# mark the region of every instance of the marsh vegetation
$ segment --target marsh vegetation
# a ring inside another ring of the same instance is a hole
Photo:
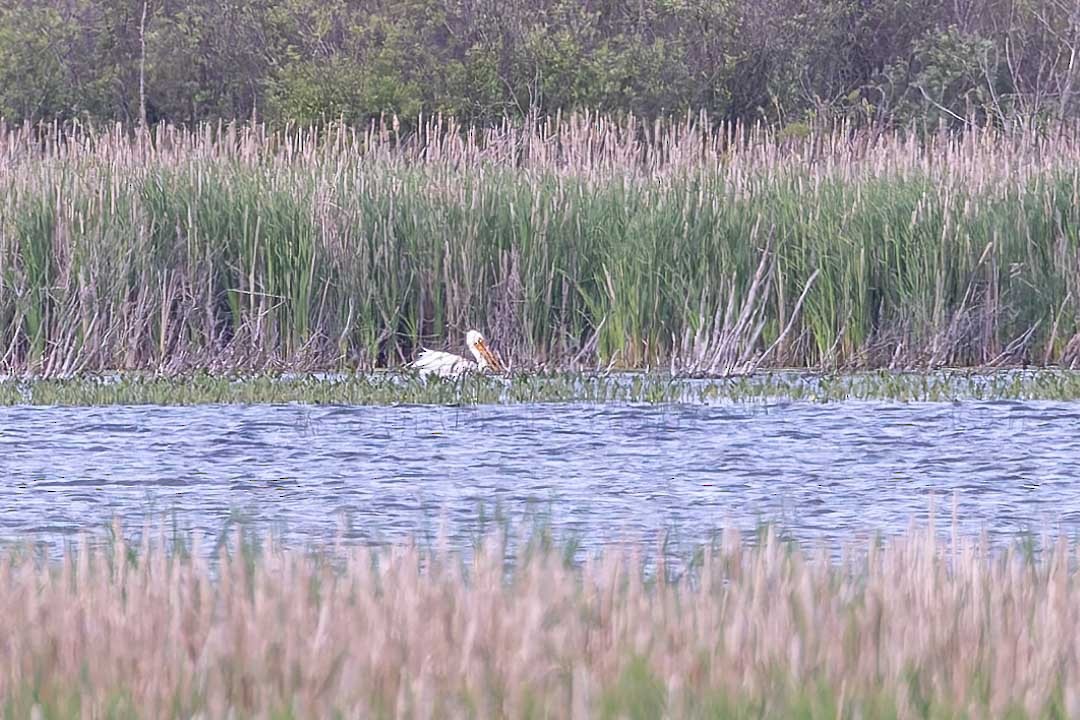
[[[32,553],[8,549],[0,566],[0,609],[3,713],[8,717],[227,717],[437,716],[464,717],[1045,718],[1074,716],[1080,709],[1080,668],[1074,646],[1079,623],[1074,545],[1065,540],[1032,543],[993,553],[982,542],[955,535],[946,543],[932,530],[911,530],[900,538],[850,547],[842,560],[779,541],[769,532],[749,543],[731,531],[695,554],[677,571],[645,547],[614,547],[575,566],[549,541],[523,542],[509,560],[503,540],[491,535],[469,556],[407,544],[381,550],[332,548],[313,553],[240,543],[223,544],[217,554],[197,542],[171,545],[148,533],[140,544],[126,544],[117,533],[111,548],[72,547],[60,561],[35,561]]]
[[[1078,546],[1067,539],[1008,543],[1026,518],[1070,517],[1074,411],[1054,404],[982,404],[983,419],[951,417],[952,407],[802,406],[769,431],[752,419],[790,401],[1080,400],[1080,16],[1071,0],[888,3],[485,2],[0,1],[0,407],[217,404],[436,405],[579,403],[540,408],[4,408],[6,532],[69,532],[159,491],[202,515],[190,527],[208,527],[239,501],[273,518],[312,516],[307,543],[339,508],[362,508],[396,529],[427,497],[527,499],[558,491],[601,517],[598,545],[555,547],[549,537],[484,536],[475,547],[390,543],[323,547],[144,536],[50,551],[29,545],[0,547],[0,713],[3,717],[1056,718],[1080,716]],[[943,539],[932,529],[820,550],[730,531],[671,565],[665,550],[609,544],[619,518],[684,514],[695,542],[725,502],[759,514],[786,492],[833,532],[860,536],[855,522],[876,516],[893,533],[902,503],[943,485],[984,496],[966,519],[1007,536]],[[484,331],[510,372],[428,382],[401,368],[425,346],[461,352],[467,329]],[[745,409],[657,408],[648,405],[733,403]]]
[[[658,373],[544,373],[498,377],[473,376],[450,380],[424,380],[413,375],[390,373],[214,375],[199,373],[165,377],[142,373],[45,379],[0,378],[0,405],[104,406],[109,405],[176,405],[254,403],[292,403],[326,405],[391,405],[400,404],[455,405],[576,402],[581,403],[713,404],[776,401],[836,402],[850,400],[889,400],[901,402],[951,402],[967,400],[1041,400],[1064,401],[1080,399],[1080,372],[1059,370],[974,372],[952,370],[933,373],[876,371],[838,374],[781,372],[722,378],[687,378]]]
[[[235,125],[186,131],[159,125],[150,136],[68,127],[49,132],[0,129],[0,371],[53,375],[127,369],[235,371],[393,367],[410,358],[422,344],[458,349],[466,329],[479,326],[513,368],[651,368],[712,374],[776,367],[849,368],[1075,364],[1079,356],[1080,141],[1072,130],[998,132],[992,129],[925,135],[834,131],[790,134],[697,122],[641,125],[588,115],[473,130],[434,119],[407,136],[391,125],[277,131]]]

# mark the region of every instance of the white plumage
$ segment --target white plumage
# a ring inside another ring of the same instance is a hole
[[[410,363],[408,367],[417,370],[421,376],[434,375],[441,377],[457,377],[463,374],[486,370],[501,371],[501,367],[494,353],[488,348],[482,335],[477,330],[469,330],[466,336],[466,344],[472,354],[476,358],[475,362],[453,353],[432,350],[424,348],[414,362]]]

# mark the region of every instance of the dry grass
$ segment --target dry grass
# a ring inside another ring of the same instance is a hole
[[[770,535],[752,546],[729,532],[677,578],[663,567],[644,574],[638,549],[613,550],[575,567],[538,545],[507,565],[502,544],[489,541],[469,562],[450,552],[426,553],[408,545],[382,551],[342,548],[320,557],[270,546],[223,555],[212,570],[197,543],[191,553],[165,552],[159,540],[136,549],[117,543],[111,551],[71,550],[60,562],[36,563],[24,554],[9,551],[0,568],[0,694],[7,717],[27,717],[34,705],[48,716],[227,717],[630,717],[1075,717],[1080,711],[1080,592],[1076,580],[1076,548],[1063,541],[1047,544],[1040,553],[990,552],[979,543],[957,538],[943,545],[933,532],[911,530],[905,537],[852,552],[843,563],[779,543]]]
[[[399,138],[393,126],[268,132],[261,128],[157,129],[151,138],[74,128],[43,133],[0,127],[0,371],[60,375],[101,369],[228,370],[394,366],[410,358],[421,343],[458,348],[467,327],[483,328],[512,365],[657,367],[714,374],[780,366],[906,367],[1074,363],[1080,360],[1080,145],[1074,129],[1000,134],[987,130],[927,137],[861,134],[840,128],[799,138],[702,122],[648,126],[576,115],[527,128],[469,129],[431,120],[414,136]]]

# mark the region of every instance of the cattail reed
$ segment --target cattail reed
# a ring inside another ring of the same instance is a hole
[[[0,696],[6,717],[398,717],[1011,717],[1075,717],[1080,711],[1080,596],[1076,583],[1077,547],[1064,540],[999,552],[957,535],[945,543],[933,530],[909,530],[905,536],[848,548],[842,557],[782,544],[770,533],[749,544],[732,531],[676,570],[636,546],[614,547],[575,566],[545,544],[524,543],[510,561],[506,545],[491,538],[469,556],[405,545],[379,550],[340,547],[319,553],[237,544],[215,556],[198,543],[168,549],[163,540],[72,548],[58,561],[35,561],[29,553],[7,551],[0,566]]]
[[[768,367],[883,368],[1076,364],[1080,349],[1080,141],[1072,128],[1004,133],[983,129],[937,135],[873,134],[841,127],[804,136],[697,121],[648,124],[577,114],[519,127],[464,128],[436,117],[407,137],[387,124],[274,131],[258,126],[157,127],[149,138],[82,126],[0,129],[0,371],[52,376],[99,370],[149,369],[161,372],[394,367],[411,358],[420,344],[457,348],[467,328],[482,328],[514,367],[657,367],[716,375]]]

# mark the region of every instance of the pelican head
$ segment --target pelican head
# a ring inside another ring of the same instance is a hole
[[[468,330],[466,337],[466,344],[475,358],[479,368],[492,370],[496,372],[501,372],[502,368],[497,358],[487,345],[481,333],[475,330]]]

